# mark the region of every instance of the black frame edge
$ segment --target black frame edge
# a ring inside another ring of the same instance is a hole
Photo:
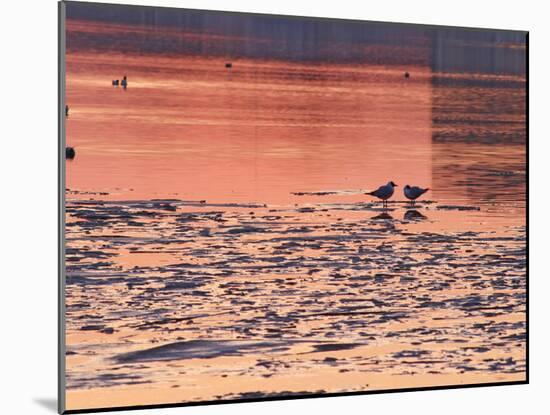
[[[387,389],[368,391],[316,394],[316,393],[292,396],[281,396],[261,398],[243,399],[237,399],[175,403],[111,407],[87,409],[66,410],[63,414],[80,414],[106,412],[113,412],[133,410],[161,409],[191,407],[196,406],[207,406],[256,402],[287,401],[305,399],[327,398],[353,396],[418,392],[434,391],[502,386],[511,386],[528,384],[527,380],[517,381],[486,383],[456,385],[393,389]]]
[[[526,131],[526,141],[525,146],[526,152],[525,161],[526,177],[525,175],[526,185],[526,215],[525,219],[526,233],[526,244],[525,248],[526,262],[526,309],[525,313],[526,317],[526,372],[526,383],[529,383],[530,352],[529,331],[529,309],[530,305],[529,300],[529,284],[530,280],[529,265],[529,160],[530,156],[529,147],[529,99],[530,95],[529,72],[529,60],[530,56],[529,43],[529,38],[530,34],[528,30],[525,35],[526,57],[526,64],[525,68],[526,74],[526,99],[525,103]]]
[[[66,345],[65,336],[65,159],[64,155],[65,151],[65,55],[65,39],[66,3],[61,0],[58,4],[58,117],[58,150],[57,154],[58,172],[58,282],[58,352],[57,407],[58,414],[65,413],[66,409],[65,356]]]

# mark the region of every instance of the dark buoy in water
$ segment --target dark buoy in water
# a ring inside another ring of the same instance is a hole
[[[67,104],[65,107],[65,114],[67,118],[69,114],[69,107]]]
[[[76,155],[75,151],[73,147],[66,147],[66,159],[74,159],[75,155]]]
[[[127,88],[127,76],[125,75],[122,80],[121,82],[121,86],[125,89]]]
[[[229,69],[233,68],[232,67],[232,63],[230,62],[229,62],[225,64],[225,67]]]
[[[404,75],[405,78],[409,78],[410,76],[409,72],[405,72]]]
[[[113,86],[118,86],[119,84],[119,80],[117,79],[115,80],[113,80],[112,83]]]

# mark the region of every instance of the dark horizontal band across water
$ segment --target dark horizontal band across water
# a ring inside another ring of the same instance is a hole
[[[69,32],[67,39],[67,50],[92,48],[97,51],[122,51],[143,54],[175,54],[223,56],[231,58],[255,58],[313,62],[318,61],[336,63],[358,62],[403,65],[426,65],[439,72],[461,72],[525,74],[526,56],[526,32],[378,22],[255,14],[92,3],[67,2],[67,22],[82,20],[107,24],[129,25],[127,34],[118,30],[116,37],[104,32],[93,33]],[[204,35],[204,39],[181,39],[182,32]],[[146,32],[133,33],[131,27],[145,29]],[[377,52],[373,54],[372,46],[379,46]]]

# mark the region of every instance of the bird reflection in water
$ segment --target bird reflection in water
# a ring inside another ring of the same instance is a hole
[[[394,219],[389,213],[385,212],[383,212],[371,218],[373,220],[394,220]]]
[[[419,221],[429,219],[425,215],[414,209],[409,209],[411,210],[407,210],[404,214],[404,220],[415,221]]]

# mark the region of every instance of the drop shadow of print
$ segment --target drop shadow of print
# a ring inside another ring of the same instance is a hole
[[[57,413],[57,399],[53,398],[34,398],[34,402],[52,412]]]

